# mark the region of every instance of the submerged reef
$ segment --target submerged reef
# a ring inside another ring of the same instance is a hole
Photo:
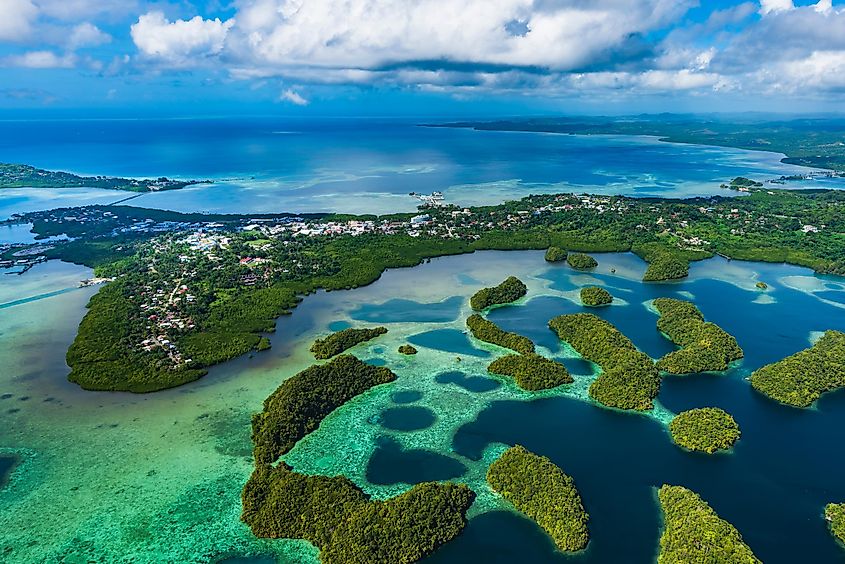
[[[669,337],[671,341],[682,348],[667,354],[657,362],[658,369],[674,374],[685,374],[709,371],[725,371],[731,362],[743,358],[744,353],[734,337],[713,323],[705,322],[702,313],[694,304],[686,301],[669,298],[656,298],[653,303],[660,315],[657,324],[658,329]]]
[[[482,311],[492,306],[505,304],[513,302],[525,296],[527,292],[527,288],[523,282],[514,276],[511,276],[497,286],[484,288],[475,293],[470,300],[470,304],[473,310],[478,311]]]
[[[664,519],[664,530],[661,536],[657,564],[673,564],[683,562],[741,563],[756,564],[760,563],[734,526],[719,517],[713,509],[695,493],[681,486],[664,485],[660,488],[658,495]]]
[[[705,452],[711,454],[719,450],[725,450],[731,448],[740,437],[741,433],[738,425],[731,415],[719,408],[708,407],[685,411],[676,416],[670,423],[669,428],[673,441],[680,446],[689,450]]]
[[[546,531],[561,551],[577,551],[585,548],[589,540],[588,522],[589,518],[573,480],[547,458],[533,453],[518,445],[507,450],[490,467],[487,473],[487,480],[491,487]]]
[[[773,399],[785,404],[797,407],[808,407],[824,393],[845,387],[845,333],[837,331],[828,331],[813,346],[772,364],[763,367],[754,372],[750,378],[752,386],[758,391]]]
[[[589,393],[592,398],[607,406],[621,409],[646,410],[653,408],[653,399],[658,395],[660,384],[660,376],[652,360],[645,354],[637,350],[631,341],[610,323],[592,314],[581,313],[558,316],[549,322],[550,328],[555,331],[560,339],[567,342],[584,358],[599,365],[603,372],[590,386]]]
[[[371,340],[383,334],[387,333],[387,329],[381,325],[381,327],[357,329],[355,328],[350,328],[335,332],[323,339],[317,339],[310,349],[316,359],[321,360],[327,359],[339,354],[358,344]]]

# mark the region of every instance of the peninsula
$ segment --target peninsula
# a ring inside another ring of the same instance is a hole
[[[0,188],[94,188],[135,192],[151,192],[171,190],[175,190],[198,184],[212,184],[211,180],[174,180],[164,177],[153,179],[136,179],[102,176],[93,176],[85,177],[66,172],[39,169],[28,165],[0,163]]]

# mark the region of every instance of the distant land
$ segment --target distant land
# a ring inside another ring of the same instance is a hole
[[[491,121],[470,121],[425,125],[434,127],[472,128],[478,130],[540,132],[586,135],[634,135],[655,136],[666,142],[707,145],[762,151],[778,152],[786,155],[782,163],[840,171],[845,171],[845,121],[838,119],[807,119],[767,121],[722,121],[718,118],[676,115],[644,115],[618,118],[606,117],[559,117],[525,118]]]
[[[152,179],[136,179],[102,176],[85,177],[65,172],[39,169],[29,165],[0,163],[0,189],[9,188],[95,188],[136,192],[149,192],[181,189],[187,186],[213,183],[209,180],[174,180],[163,177]]]

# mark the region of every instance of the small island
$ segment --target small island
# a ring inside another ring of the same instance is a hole
[[[845,503],[838,504],[830,503],[825,508],[825,518],[829,525],[831,533],[841,542],[845,544]]]
[[[566,258],[568,265],[577,270],[589,270],[598,266],[598,262],[590,255],[582,253],[572,253]]]
[[[570,383],[574,381],[565,366],[555,361],[536,354],[525,354],[523,355],[508,355],[497,359],[488,366],[488,371],[494,374],[511,377],[520,388],[529,391],[540,391],[554,388],[561,385]]]
[[[490,467],[487,473],[487,481],[494,490],[511,503],[518,510],[536,522],[552,539],[559,550],[569,552],[582,550],[587,546],[589,539],[588,522],[589,518],[573,479],[547,458],[533,453],[518,445],[504,452]]]
[[[658,492],[658,496],[664,518],[664,529],[660,539],[659,552],[657,560],[658,564],[670,564],[700,562],[719,563],[736,563],[759,564],[759,560],[745,543],[736,528],[728,522],[720,518],[712,508],[694,492],[681,486],[663,485]]]
[[[768,288],[768,284],[764,282],[760,281],[758,281],[755,285],[756,288],[762,290],[767,290]]]
[[[717,451],[730,449],[740,437],[741,433],[738,425],[731,415],[719,408],[706,407],[685,411],[676,416],[670,423],[669,428],[673,441],[678,445],[688,450],[704,452],[711,455]]]
[[[317,339],[312,346],[310,350],[318,360],[323,360],[328,359],[343,352],[356,345],[370,340],[388,332],[385,327],[363,328],[362,329],[350,328],[336,332],[323,339]]]
[[[514,276],[511,276],[497,286],[484,288],[475,293],[471,298],[470,303],[473,310],[478,311],[482,311],[492,306],[505,304],[513,302],[523,297],[527,294],[527,288],[523,282]]]
[[[478,314],[474,314],[467,319],[467,325],[474,337],[482,341],[515,351],[524,354],[534,353],[535,348],[533,342],[528,338],[518,334],[504,331],[494,323],[484,318]]]
[[[544,257],[545,261],[554,263],[566,261],[568,255],[567,251],[559,247],[552,246],[547,249]]]
[[[682,348],[667,354],[657,362],[658,369],[673,374],[688,374],[709,371],[725,371],[731,362],[741,359],[744,355],[735,338],[713,323],[705,322],[703,315],[697,307],[690,302],[669,298],[656,298],[653,303],[660,315],[657,324],[658,329],[674,343]]]
[[[409,344],[406,344],[399,347],[398,350],[399,353],[405,355],[415,355],[419,352],[414,346]]]
[[[198,184],[211,184],[211,180],[172,180],[165,177],[154,179],[133,179],[103,176],[85,177],[65,172],[51,171],[36,168],[28,165],[0,163],[0,189],[7,188],[94,188],[135,192],[139,193],[171,190],[175,190]]]
[[[318,428],[322,420],[331,412],[353,398],[375,386],[396,380],[396,375],[388,368],[369,365],[350,355],[340,355],[326,364],[312,366],[288,379],[265,400],[263,412],[252,418],[252,436],[254,444],[254,455],[257,462],[270,464],[291,449],[299,439]]]
[[[845,333],[830,330],[813,346],[772,364],[760,368],[751,375],[750,380],[754,389],[779,402],[796,407],[809,407],[824,393],[845,387]]]
[[[608,305],[612,303],[614,297],[605,289],[600,287],[592,286],[583,288],[580,291],[580,298],[584,306],[591,307],[599,307]]]
[[[610,323],[592,314],[580,313],[559,316],[549,322],[550,328],[555,331],[560,339],[567,342],[584,358],[600,366],[603,372],[590,386],[589,393],[592,398],[605,406],[621,409],[648,410],[653,408],[653,399],[658,395],[660,384],[660,376],[651,358],[636,349],[632,342]]]

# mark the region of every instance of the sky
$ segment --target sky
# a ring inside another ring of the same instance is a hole
[[[5,115],[99,114],[225,115],[266,112],[287,115],[417,115],[618,114],[673,112],[740,112],[837,113],[845,110],[845,1],[754,0],[327,0],[0,0],[0,111]]]

